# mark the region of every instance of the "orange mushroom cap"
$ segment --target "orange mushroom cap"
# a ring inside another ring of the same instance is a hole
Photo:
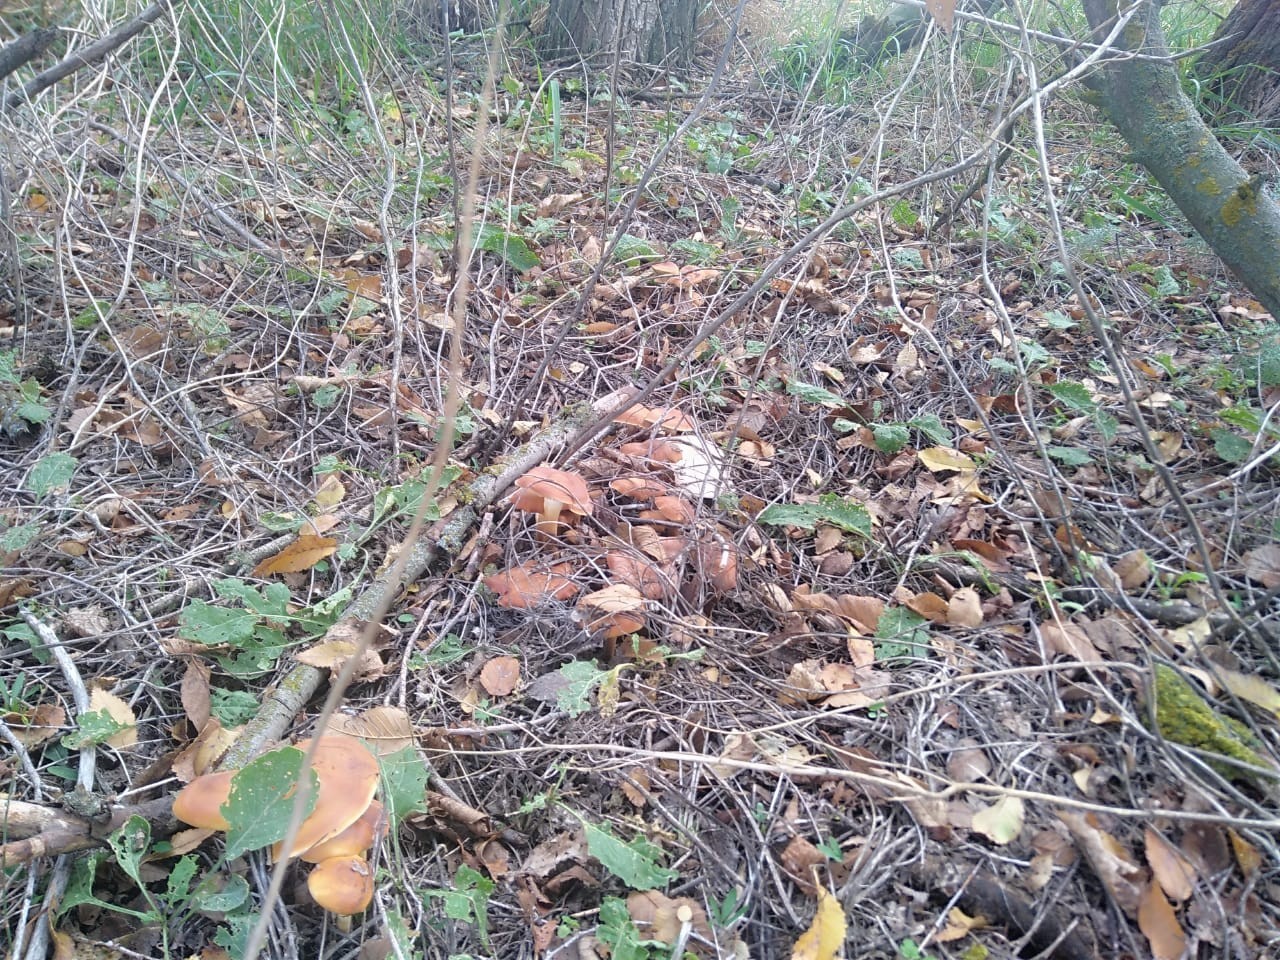
[[[375,757],[361,741],[353,737],[329,734],[319,738],[312,762],[319,784],[314,809],[301,826],[287,855],[293,857],[339,835],[358,820],[370,806],[379,781],[379,767]],[[311,740],[298,742],[297,748],[305,752],[309,748]]]
[[[579,474],[560,470],[544,465],[540,465],[533,468],[514,482],[518,489],[511,501],[516,508],[555,519],[563,508],[578,516],[591,515],[594,506],[584,478]]]
[[[340,856],[323,860],[312,870],[307,880],[308,889],[315,902],[328,911],[340,916],[347,916],[364,911],[372,900],[374,888],[373,870],[362,856]]]
[[[200,776],[189,783],[175,796],[172,807],[173,814],[177,819],[194,827],[212,830],[228,830],[229,824],[221,813],[221,808],[228,800],[235,771],[223,771]]]
[[[363,814],[354,823],[337,835],[312,847],[301,854],[300,858],[305,862],[316,864],[331,858],[365,854],[388,833],[388,825],[383,806],[379,801],[373,800]]]

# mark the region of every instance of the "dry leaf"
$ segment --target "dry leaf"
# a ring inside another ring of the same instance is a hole
[[[1195,870],[1191,863],[1174,847],[1158,833],[1149,826],[1144,829],[1144,843],[1146,860],[1152,871],[1155,880],[1168,898],[1179,903],[1189,899],[1192,893],[1195,876]]]
[[[351,640],[335,639],[321,642],[296,654],[297,661],[319,668],[330,670],[333,675],[340,673],[346,663],[359,651],[359,643]],[[361,652],[359,662],[352,679],[356,682],[364,682],[382,677],[385,667],[377,651],[367,647]]]
[[[1112,566],[1113,571],[1117,575],[1124,590],[1129,591],[1136,590],[1144,585],[1151,577],[1153,568],[1151,562],[1143,549],[1134,549],[1120,556]]]
[[[919,461],[931,472],[938,472],[955,471],[963,473],[975,472],[977,468],[976,462],[968,456],[952,448],[937,446],[920,450],[917,455]]]
[[[1268,589],[1280,587],[1280,543],[1269,543],[1246,552],[1244,556],[1244,571],[1246,575]]]
[[[949,756],[946,768],[949,776],[954,780],[960,782],[973,782],[985,778],[991,769],[991,762],[977,740],[969,737],[959,741],[958,748]]]
[[[1243,673],[1225,668],[1217,668],[1214,673],[1223,686],[1237,697],[1254,704],[1272,713],[1275,717],[1280,718],[1280,691],[1256,675]]]
[[[1174,910],[1156,884],[1150,883],[1142,890],[1138,907],[1137,920],[1139,927],[1149,940],[1154,960],[1182,960],[1186,946],[1186,936],[1178,921]]]
[[[1242,874],[1247,880],[1252,880],[1262,866],[1262,857],[1257,849],[1232,828],[1227,828],[1227,834],[1233,852]]]
[[[94,688],[90,694],[89,712],[94,713],[104,711],[117,723],[127,728],[114,734],[104,742],[118,749],[132,746],[138,742],[137,720],[129,704],[119,697],[101,688]]]
[[[1045,623],[1039,628],[1050,653],[1071,657],[1082,662],[1097,661],[1099,656],[1090,639],[1080,626],[1064,620],[1060,625],[1056,623]]]
[[[954,592],[948,602],[947,611],[947,623],[951,625],[971,628],[975,628],[981,625],[984,619],[981,604],[981,600],[976,589],[969,587],[962,587]]]
[[[1080,853],[1084,855],[1114,901],[1128,916],[1135,917],[1147,886],[1145,872],[1132,858],[1126,849],[1111,835],[1097,826],[1096,815],[1061,811],[1058,816],[1070,831]]]
[[[334,713],[326,727],[326,731],[353,736],[363,740],[375,755],[381,757],[391,755],[414,745],[415,737],[413,726],[408,715],[402,708],[385,705],[371,708],[357,715]]]
[[[953,29],[956,0],[926,0],[926,8],[944,34],[950,34]]]
[[[338,541],[332,538],[303,534],[275,555],[259,563],[253,570],[254,576],[302,572],[310,569],[336,552]]]
[[[509,695],[517,688],[520,678],[520,662],[516,657],[504,655],[491,658],[483,667],[479,676],[480,685],[492,696],[500,697]]]
[[[1023,800],[1015,797],[1003,797],[990,806],[974,814],[972,820],[972,829],[999,845],[1007,844],[1016,838],[1022,830],[1025,811]]]
[[[4,715],[3,720],[8,724],[13,735],[24,747],[31,749],[55,737],[66,724],[66,711],[56,704],[41,704],[29,712],[21,713],[11,712]]]
[[[946,926],[933,938],[939,942],[949,942],[961,939],[975,930],[979,930],[988,926],[988,919],[983,916],[969,916],[958,908],[953,907],[948,911]]]
[[[210,718],[210,668],[201,660],[192,658],[188,663],[180,684],[180,698],[187,717],[196,731],[202,730]]]
[[[812,925],[796,941],[792,954],[792,960],[833,960],[844,945],[847,923],[843,910],[838,900],[822,886],[817,887],[818,905]]]

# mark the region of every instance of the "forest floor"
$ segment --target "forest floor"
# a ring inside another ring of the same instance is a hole
[[[141,137],[122,116],[29,120],[0,300],[6,430],[0,435],[4,760],[11,799],[55,806],[96,754],[91,793],[125,805],[172,794],[278,695],[300,655],[325,670],[320,692],[288,717],[285,741],[311,735],[329,677],[351,654],[352,606],[381,591],[423,496],[435,535],[461,516],[422,574],[401,587],[341,703],[361,733],[408,751],[410,770],[386,775],[395,828],[376,854],[376,898],[345,935],[307,899],[300,867],[290,867],[266,946],[277,957],[788,957],[924,958],[1273,956],[1280,940],[1277,776],[1280,663],[1280,329],[1224,271],[1085,106],[1052,104],[1045,156],[1052,210],[1030,132],[998,167],[942,173],[981,145],[973,109],[956,89],[927,82],[838,108],[733,79],[661,154],[696,100],[670,89],[606,98],[564,83],[553,100],[529,78],[502,83],[488,129],[478,87],[458,79],[451,118],[437,93],[406,83],[301,118],[253,97],[168,118]],[[49,861],[5,870],[1,938],[26,940],[47,921],[60,957],[236,956],[261,907],[272,867],[262,851],[223,861],[221,836],[169,848],[161,817],[144,857],[98,854],[71,864],[71,894],[43,913]],[[590,500],[553,520],[482,493],[523,452],[567,472]],[[455,224],[473,158],[478,201],[464,309],[456,310]],[[652,383],[647,398],[570,449],[547,437],[578,429],[604,399]],[[837,209],[863,201],[815,244],[781,256]],[[442,489],[427,484],[456,401]],[[54,149],[72,129],[91,131],[83,151]],[[1273,173],[1280,155],[1254,152],[1247,161]],[[94,698],[77,708],[73,674]]]

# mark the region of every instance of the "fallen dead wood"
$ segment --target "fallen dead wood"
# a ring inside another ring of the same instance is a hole
[[[348,605],[343,614],[343,620],[365,620],[373,614],[384,596],[397,594],[424,574],[439,558],[457,555],[475,522],[520,476],[561,449],[579,433],[616,408],[625,398],[625,393],[614,393],[564,417],[544,430],[504,462],[491,468],[468,485],[460,499],[465,504],[430,527],[417,543],[405,546],[411,553],[397,581],[384,572]],[[3,801],[3,828],[6,836],[19,838],[0,846],[0,867],[5,868],[39,859],[104,846],[109,835],[135,814],[151,821],[153,837],[167,837],[179,827],[171,812],[172,797],[168,795],[141,803],[113,807],[99,820],[52,807],[11,800]],[[219,770],[240,769],[259,753],[284,738],[294,720],[320,688],[328,672],[305,664],[295,664],[265,697],[261,707],[220,762]],[[438,802],[446,809],[461,802],[427,765]]]

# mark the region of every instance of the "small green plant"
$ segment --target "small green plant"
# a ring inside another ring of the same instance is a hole
[[[839,842],[834,836],[824,838],[819,844],[815,845],[819,851],[830,860],[836,862],[840,862],[843,858],[843,851]]]
[[[881,615],[877,626],[874,646],[876,661],[902,657],[927,658],[930,650],[927,620],[907,607],[895,607],[887,608]]]
[[[904,960],[932,960],[931,955],[921,950],[914,940],[910,938],[906,938],[899,944],[898,951],[898,955]]]
[[[710,897],[708,901],[708,911],[709,917],[714,924],[721,929],[729,929],[736,925],[746,914],[748,904],[740,901],[740,892],[736,889],[731,889],[721,898]]]
[[[428,889],[421,892],[426,897],[439,900],[447,917],[458,922],[475,925],[478,937],[485,950],[489,949],[488,902],[495,888],[494,882],[469,866],[463,865],[458,868],[452,889]]]
[[[15,350],[0,351],[0,433],[12,438],[23,435],[34,427],[46,422],[51,415],[51,410],[44,404],[42,387],[35,379],[20,379],[17,368],[18,357]]]

